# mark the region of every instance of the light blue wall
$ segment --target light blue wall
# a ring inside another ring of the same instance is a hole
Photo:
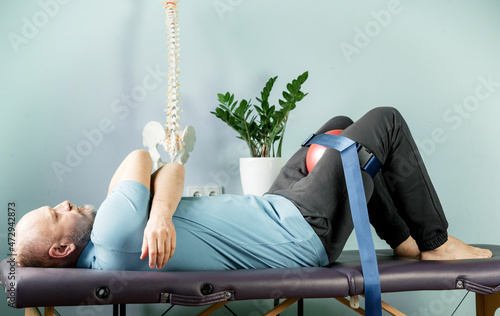
[[[496,243],[500,238],[498,206],[495,202],[499,180],[498,158],[500,150],[496,127],[499,115],[500,81],[499,1],[350,1],[182,0],[179,5],[181,29],[181,66],[183,125],[190,124],[196,127],[198,140],[195,151],[187,165],[187,185],[221,184],[227,193],[241,193],[237,165],[239,157],[248,155],[243,143],[235,138],[235,134],[209,113],[216,105],[216,93],[231,91],[239,98],[254,98],[269,77],[279,75],[273,101],[286,83],[307,69],[309,77],[304,89],[310,93],[291,115],[284,146],[285,156],[290,157],[303,139],[330,116],[344,114],[356,119],[373,106],[394,105],[404,114],[413,130],[448,215],[450,233],[469,243]],[[150,120],[163,121],[166,83],[163,76],[156,81],[148,79],[151,71],[167,71],[164,15],[160,1],[118,0],[85,1],[69,0],[0,0],[0,94],[1,98],[0,133],[0,206],[0,257],[7,256],[7,202],[16,201],[17,219],[28,211],[41,205],[53,205],[67,198],[75,204],[88,203],[99,205],[105,194],[109,179],[120,160],[131,150],[142,147],[141,129]],[[385,299],[410,315],[450,314],[465,293],[460,292],[386,294]],[[88,149],[88,155],[72,162],[71,171],[57,176],[53,164],[66,164],[68,150],[76,150],[86,139],[85,133],[100,128],[108,131]],[[352,314],[333,300],[307,300],[306,309],[317,315],[333,311],[338,315]],[[158,83],[137,106],[131,107],[120,101],[122,97],[140,90],[145,79],[151,84]],[[234,304],[241,314],[251,315],[269,301]],[[471,315],[474,308],[473,295],[469,295],[456,315]],[[134,315],[145,315],[156,311],[154,306],[133,306]],[[1,315],[22,315],[2,302],[0,310]],[[355,240],[350,240],[347,247],[356,248]],[[181,307],[176,314],[186,313]],[[103,314],[96,308],[94,315]]]

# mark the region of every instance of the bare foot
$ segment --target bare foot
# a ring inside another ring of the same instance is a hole
[[[393,250],[395,256],[400,257],[415,258],[419,256],[420,252],[418,247],[414,239],[410,236],[404,242],[399,245]]]
[[[468,245],[457,239],[451,236],[448,236],[448,241],[439,247],[430,251],[423,251],[421,254],[421,260],[445,260],[468,259],[489,258],[493,256],[491,250],[479,248]]]

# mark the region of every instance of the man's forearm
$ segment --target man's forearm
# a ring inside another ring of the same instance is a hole
[[[151,192],[153,196],[149,220],[144,231],[144,235],[140,258],[144,259],[149,255],[149,267],[154,269],[155,265],[159,269],[163,268],[168,260],[172,257],[176,247],[176,235],[172,217],[176,210],[182,196],[184,184],[184,166],[177,163],[170,163],[157,170],[151,177]]]
[[[153,174],[151,180],[151,190],[153,197],[150,218],[153,218],[159,216],[166,216],[170,218],[172,217],[179,203],[183,193],[184,183],[184,178],[185,170],[183,165],[176,163],[170,163],[165,165]]]

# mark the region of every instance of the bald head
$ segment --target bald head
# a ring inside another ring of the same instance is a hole
[[[75,265],[81,252],[89,240],[95,216],[95,207],[88,205],[78,207],[66,201],[52,208],[47,206],[42,207],[32,211],[23,216],[16,227],[16,242],[15,251],[17,264],[21,266],[54,267],[70,267]]]

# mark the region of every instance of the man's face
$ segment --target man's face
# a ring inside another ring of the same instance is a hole
[[[20,234],[22,234],[23,229],[39,229],[41,233],[53,240],[61,240],[62,236],[78,235],[81,231],[86,229],[92,225],[95,217],[95,209],[91,206],[87,205],[80,207],[70,204],[69,201],[65,201],[54,207],[45,206],[32,211],[26,214],[19,223],[18,226]]]

